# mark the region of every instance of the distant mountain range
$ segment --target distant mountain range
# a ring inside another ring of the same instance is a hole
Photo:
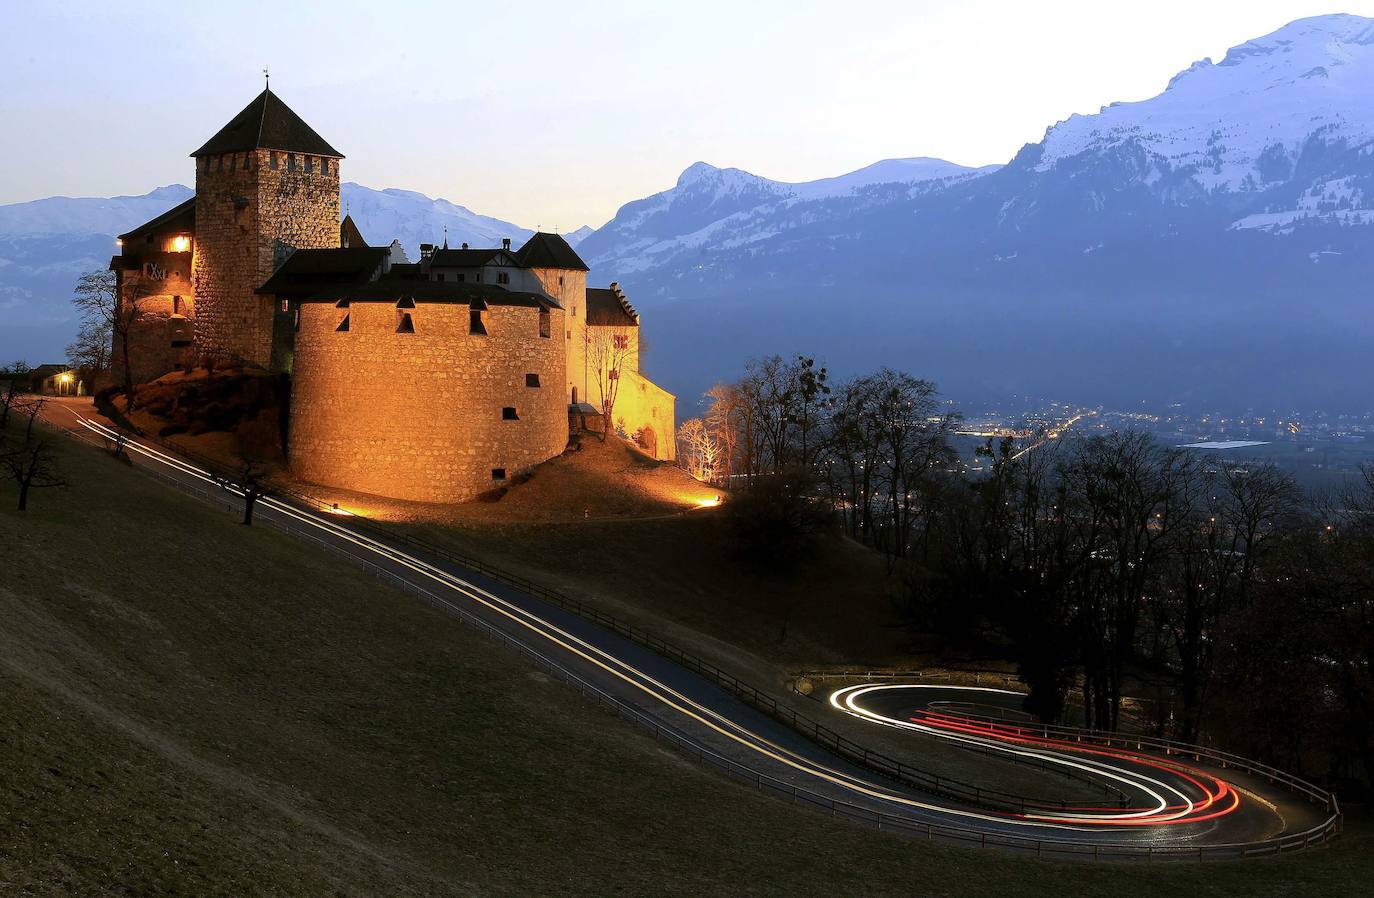
[[[685,170],[671,189],[627,204],[603,228],[571,234],[597,282],[620,280],[646,318],[649,368],[690,414],[699,392],[755,354],[815,353],[841,374],[888,363],[937,380],[954,397],[975,398],[1034,393],[1087,403],[1193,403],[1218,408],[1370,409],[1374,398],[1374,128],[1374,19],[1335,15],[1301,20],[1180,72],[1159,96],[1059,122],[1004,166],[973,169],[931,158],[891,159],[839,177],[793,185],[699,162]],[[74,274],[106,263],[113,234],[157,214],[189,193],[171,186],[142,197],[89,200],[52,199],[0,208],[0,323],[60,326]],[[345,186],[344,202],[370,241],[437,239],[487,245],[506,235],[519,243],[530,231],[418,193]],[[17,352],[3,334],[0,326],[0,360]]]

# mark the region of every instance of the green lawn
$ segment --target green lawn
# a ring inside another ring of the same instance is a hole
[[[82,446],[62,452],[70,489],[36,493],[26,514],[15,513],[12,485],[0,492],[0,895],[982,895],[1288,895],[1351,895],[1374,878],[1374,839],[1362,818],[1333,849],[1268,862],[1157,866],[1045,863],[988,852],[934,847],[822,817],[755,794],[690,763],[438,612],[267,529],[248,529]]]

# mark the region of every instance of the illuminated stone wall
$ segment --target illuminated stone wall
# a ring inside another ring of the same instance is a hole
[[[531,269],[547,293],[558,301],[565,311],[565,322],[562,333],[565,345],[564,352],[567,359],[564,401],[596,402],[591,397],[594,387],[589,381],[585,356],[585,328],[586,272],[578,270],[552,269]]]
[[[174,251],[174,234],[154,234],[122,249],[121,255],[137,261],[137,268],[116,271],[120,303],[137,302],[141,315],[130,332],[129,351],[134,383],[141,383],[160,377],[187,361],[194,353],[192,345],[195,308],[193,292],[192,253]],[[116,336],[112,349],[112,380],[122,384],[124,364],[121,342]]]
[[[254,293],[294,248],[333,248],[339,246],[339,160],[265,150],[198,157],[196,183],[195,295],[197,306],[196,347],[201,353],[222,358],[237,358],[266,367],[271,359],[273,315],[272,299]]]
[[[564,313],[552,311],[551,338],[539,338],[538,308],[491,305],[484,314],[487,337],[469,334],[469,309],[465,304],[419,303],[411,312],[415,333],[397,333],[398,311],[391,303],[359,302],[345,310],[323,303],[304,303],[296,336],[289,449],[292,471],[304,480],[396,498],[432,502],[459,502],[503,484],[492,479],[493,469],[505,469],[507,479],[564,451],[568,440],[564,374]],[[515,407],[519,420],[503,420],[504,407]],[[345,311],[349,316],[349,331],[335,330]],[[527,374],[539,375],[539,387],[526,386]]]
[[[674,460],[676,455],[675,412],[675,397],[635,371],[627,370],[622,372],[612,415],[615,422],[632,439],[638,430],[645,428],[650,432],[649,443],[650,454],[661,460]]]

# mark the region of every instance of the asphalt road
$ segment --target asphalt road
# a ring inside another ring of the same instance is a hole
[[[991,844],[1041,852],[1129,854],[1135,851],[1229,845],[1273,837],[1285,828],[1281,814],[1265,798],[1218,786],[1211,771],[1196,775],[1174,767],[1160,768],[1143,758],[1091,757],[1061,746],[1016,744],[994,738],[1009,750],[1035,751],[1114,779],[1132,798],[1141,819],[1111,818],[1122,809],[1106,809],[1088,819],[1052,811],[1017,814],[957,804],[898,785],[838,757],[690,671],[649,650],[557,606],[439,558],[403,548],[350,527],[348,518],[306,510],[269,497],[258,501],[256,520],[318,542],[334,554],[360,563],[454,613],[475,620],[619,705],[642,723],[650,720],[666,739],[685,746],[742,781],[818,809],[929,838]],[[181,488],[234,502],[199,468],[158,448],[130,438],[125,445],[134,464]],[[931,702],[968,699],[968,693],[879,690],[861,696],[853,712],[887,717],[886,726],[932,712]],[[117,434],[85,404],[57,402],[46,420],[89,441],[111,443]],[[1235,808],[1222,815],[1208,815],[1197,809],[1222,807],[1239,795]],[[943,738],[970,738],[945,724]]]

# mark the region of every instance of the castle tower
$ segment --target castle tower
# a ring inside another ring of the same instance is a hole
[[[192,265],[197,316],[195,331],[196,350],[213,357],[239,359],[265,367],[271,361],[274,317],[271,299],[254,292],[296,248],[338,248],[340,241],[340,154],[269,90],[265,90],[196,152],[195,240]]]
[[[590,394],[585,348],[586,340],[586,276],[589,269],[565,239],[557,234],[540,232],[533,235],[517,253],[518,260],[538,278],[545,292],[556,299],[565,311],[565,353],[567,369],[566,386],[569,402],[588,402]]]

